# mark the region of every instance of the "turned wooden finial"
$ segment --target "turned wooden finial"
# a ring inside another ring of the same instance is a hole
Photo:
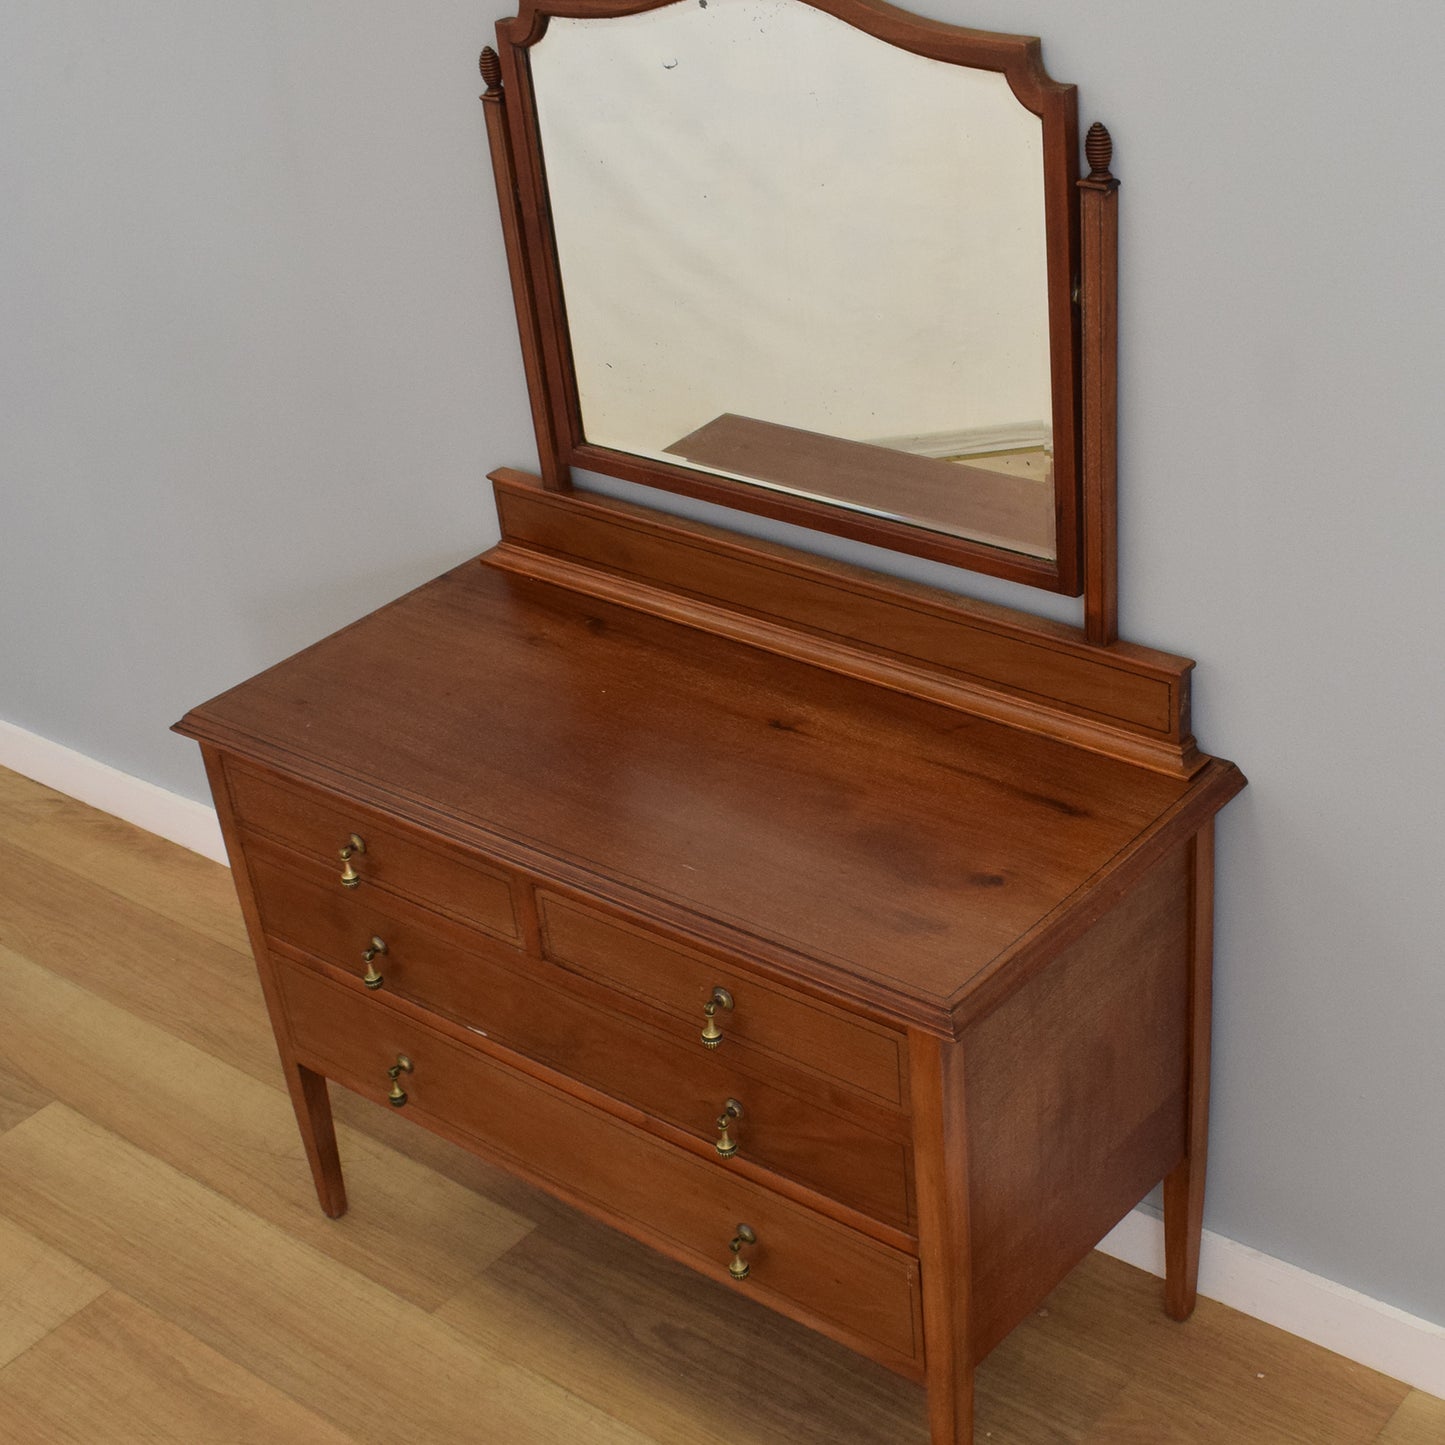
[[[1091,169],[1088,180],[1093,181],[1105,181],[1113,179],[1110,172],[1110,166],[1112,158],[1112,138],[1103,123],[1095,122],[1090,126],[1085,139],[1085,154]]]
[[[501,89],[501,70],[499,58],[495,50],[490,47],[484,47],[479,56],[479,68],[489,96],[499,94]]]

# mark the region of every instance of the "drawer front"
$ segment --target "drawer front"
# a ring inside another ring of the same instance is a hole
[[[706,1050],[695,1037],[672,1037],[576,995],[566,974],[458,929],[445,935],[402,906],[385,907],[378,893],[354,896],[315,884],[298,875],[291,855],[253,843],[246,858],[264,926],[271,938],[364,976],[363,952],[379,937],[387,950],[371,959],[379,993],[394,993],[443,1014],[709,1142],[718,1140],[717,1120],[728,1100],[738,1102],[743,1114],[728,1130],[739,1158],[772,1169],[888,1224],[910,1228],[908,1151],[898,1125],[891,1136],[867,1125],[880,1110],[838,1111],[738,1067],[736,1053]]]
[[[414,1066],[398,1080],[420,1122],[438,1121],[469,1137],[481,1148],[719,1281],[729,1282],[730,1242],[741,1223],[751,1227],[758,1241],[743,1251],[752,1271],[741,1287],[755,1291],[761,1299],[894,1366],[915,1366],[921,1354],[917,1260],[641,1131],[482,1052],[443,1036],[383,1003],[311,970],[282,963],[276,968],[294,1043],[303,1061],[378,1102],[389,1095],[388,1068],[403,1054]]]
[[[719,1010],[714,1016],[723,1036],[718,1051],[724,1052],[731,1037],[902,1108],[907,1100],[904,1039],[899,1032],[764,981],[748,971],[680,946],[569,899],[539,889],[537,899],[545,953],[560,964],[681,1017],[699,1033],[704,1023],[704,1006],[718,986],[726,990],[734,1000],[732,1010]]]
[[[521,940],[512,879],[502,868],[426,840],[388,817],[319,791],[266,777],[231,764],[226,773],[233,806],[244,828],[278,839],[313,860],[313,876],[342,892],[363,896],[382,889],[401,894],[510,942]],[[365,847],[343,862],[340,853],[355,833]],[[340,881],[347,863],[357,877],[349,889]]]

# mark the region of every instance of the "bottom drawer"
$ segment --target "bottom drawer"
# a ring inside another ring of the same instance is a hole
[[[296,1049],[302,1061],[370,1098],[385,1100],[391,1085],[387,1069],[403,1054],[414,1066],[398,1080],[420,1122],[435,1121],[476,1141],[479,1150],[576,1201],[602,1218],[718,1280],[729,1281],[730,1242],[744,1223],[757,1237],[740,1252],[751,1270],[742,1285],[773,1306],[903,1372],[916,1375],[922,1356],[917,1260],[669,1144],[483,1052],[442,1035],[387,1005],[311,970],[278,962],[276,968]]]

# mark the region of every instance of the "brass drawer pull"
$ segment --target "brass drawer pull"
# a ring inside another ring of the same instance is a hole
[[[352,833],[347,844],[340,849],[339,854],[344,866],[340,876],[340,882],[345,888],[356,888],[362,880],[351,861],[354,855],[364,854],[367,850],[364,842],[357,834]]]
[[[729,991],[719,986],[713,989],[710,997],[703,1007],[705,1023],[701,1032],[701,1040],[704,1046],[711,1049],[717,1048],[723,1037],[716,1016],[718,1010],[732,1011],[734,1005],[734,1001]]]
[[[729,1132],[732,1124],[743,1116],[743,1106],[735,1099],[729,1098],[725,1103],[716,1123],[718,1137],[715,1146],[717,1154],[724,1159],[731,1158],[738,1151],[738,1143]]]
[[[735,1235],[728,1246],[733,1256],[728,1265],[729,1272],[733,1279],[740,1282],[748,1278],[750,1271],[750,1265],[741,1252],[745,1244],[749,1246],[757,1244],[757,1234],[748,1224],[739,1224]]]
[[[388,1095],[389,1102],[395,1107],[401,1107],[407,1103],[409,1096],[400,1084],[399,1075],[404,1072],[409,1074],[414,1071],[414,1066],[409,1057],[403,1054],[398,1054],[395,1064],[390,1067],[387,1072],[392,1082]]]
[[[379,937],[373,935],[370,945],[362,951],[362,958],[367,966],[362,980],[369,989],[376,989],[381,987],[384,981],[383,975],[376,967],[375,960],[379,955],[383,956],[388,953],[388,945]]]

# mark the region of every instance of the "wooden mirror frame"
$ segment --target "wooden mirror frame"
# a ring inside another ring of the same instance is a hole
[[[1080,182],[1076,88],[1047,77],[1038,38],[972,30],[918,17],[877,0],[800,0],[888,43],[935,60],[1002,73],[1016,98],[1042,121],[1049,329],[1054,435],[1056,558],[1044,560],[990,545],[590,443],[583,430],[527,51],[543,37],[551,18],[616,18],[655,9],[674,0],[524,0],[517,16],[497,23],[498,49],[482,51],[485,113],[543,481],[550,490],[569,490],[575,467],[1068,595],[1086,594],[1089,639],[1100,643],[1114,640],[1113,416],[1114,375],[1112,246],[1106,259],[1083,244],[1083,235],[1096,225],[1088,213],[1093,175]],[[1104,160],[1110,201],[1115,184]]]

